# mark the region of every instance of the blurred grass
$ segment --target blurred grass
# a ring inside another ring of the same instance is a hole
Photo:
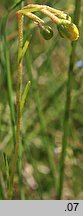
[[[49,42],[49,43],[42,38],[38,30],[30,20],[25,19],[24,40],[31,37],[29,49],[29,52],[27,52],[23,62],[23,90],[28,80],[31,80],[32,84],[28,95],[23,114],[22,135],[22,171],[21,169],[23,191],[25,195],[25,199],[56,199],[57,188],[54,189],[53,179],[51,174],[52,170],[49,165],[48,155],[47,152],[50,148],[50,152],[52,160],[51,163],[55,164],[55,175],[57,180],[59,176],[59,164],[61,152],[63,124],[63,121],[66,97],[65,96],[66,92],[67,74],[70,54],[71,50],[70,46],[70,42],[63,40],[58,34],[56,29],[48,19],[45,21],[53,27],[54,31],[54,37]],[[65,170],[64,187],[62,199],[83,199],[83,189],[81,176],[83,171],[83,149],[82,145],[83,141],[83,89],[82,85],[83,81],[83,67],[78,67],[74,66],[74,70],[72,84],[73,87],[71,95],[71,114],[69,122],[68,141],[67,152],[65,164]],[[5,62],[3,47],[2,35],[1,34],[0,43],[0,115],[0,163],[1,161],[0,170],[0,183],[1,187],[0,194],[0,199],[7,199],[7,180],[4,162],[2,160],[2,154],[5,153],[8,159],[9,168],[10,170],[13,151],[13,139],[11,119],[11,113],[9,108],[7,80],[6,74],[7,70]],[[8,46],[7,50],[9,53],[10,68],[12,84],[12,99],[14,108],[16,114],[16,87],[17,65],[17,24],[15,16],[15,11],[17,11],[19,7],[10,13],[10,15],[7,24],[7,31],[6,33]],[[74,7],[75,1],[66,1],[62,0],[56,1],[43,1],[41,2],[68,12],[73,18]],[[83,47],[83,29],[82,24],[83,20],[82,15],[83,11],[83,7],[81,7],[80,21],[79,25],[80,31],[80,37],[78,41],[75,53],[75,63],[80,60],[83,61],[82,55]],[[2,18],[6,13],[8,8],[18,1],[12,1],[0,0],[0,17]],[[17,170],[14,181],[14,195],[13,199],[21,199],[19,188],[19,179],[18,170]],[[40,3],[40,1],[31,1],[29,2]],[[29,68],[28,60],[32,66]],[[46,142],[47,147],[44,146]],[[0,23],[1,25],[1,18]]]

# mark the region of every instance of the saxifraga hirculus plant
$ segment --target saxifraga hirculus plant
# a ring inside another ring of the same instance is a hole
[[[70,16],[66,14],[62,11],[55,9],[46,5],[32,4],[30,4],[24,7],[16,13],[16,15],[18,23],[18,65],[17,84],[17,93],[16,97],[17,105],[17,114],[16,133],[16,142],[14,156],[12,161],[11,180],[11,185],[13,184],[13,180],[16,167],[16,165],[18,157],[18,153],[20,141],[20,137],[21,121],[22,112],[26,98],[30,83],[30,80],[28,83],[25,88],[23,95],[22,94],[22,63],[24,55],[28,47],[29,43],[27,40],[23,46],[23,17],[26,16],[32,20],[38,26],[43,37],[47,40],[51,39],[53,36],[53,31],[51,27],[46,25],[44,21],[36,15],[33,13],[39,11],[51,19],[54,24],[56,24],[59,33],[63,38],[67,38],[71,41],[77,40],[79,36],[79,32],[78,29],[74,23],[72,23],[71,18]]]

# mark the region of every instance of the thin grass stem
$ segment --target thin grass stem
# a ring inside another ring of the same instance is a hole
[[[3,42],[4,52],[5,60],[6,74],[7,78],[7,82],[8,96],[10,108],[11,118],[12,129],[13,137],[13,142],[15,146],[15,113],[14,109],[13,96],[12,84],[11,75],[10,64],[8,47],[8,43],[6,39],[6,33],[5,31]]]
[[[72,85],[72,80],[73,70],[75,59],[75,52],[76,44],[77,42],[75,41],[71,43],[71,50],[69,66],[68,73],[67,87],[66,98],[65,111],[64,115],[63,130],[62,147],[62,149],[60,161],[59,181],[59,185],[58,189],[57,198],[58,199],[60,200],[62,197],[63,188],[64,180],[65,162],[66,154],[68,134],[69,128],[69,120],[71,104],[71,94],[73,86]],[[81,3],[81,0],[75,0],[75,6],[74,17],[74,21],[77,26],[79,25],[79,19]]]

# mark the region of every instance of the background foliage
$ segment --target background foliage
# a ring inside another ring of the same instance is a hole
[[[25,18],[24,25],[24,40],[31,38],[30,39],[30,45],[23,62],[23,90],[28,80],[31,80],[31,84],[27,98],[23,114],[22,133],[22,139],[21,154],[19,158],[20,163],[18,163],[17,170],[14,181],[14,195],[13,199],[56,199],[56,192],[54,188],[53,180],[47,157],[47,149],[50,148],[51,160],[53,160],[55,165],[55,170],[56,180],[59,176],[59,164],[62,144],[63,124],[65,104],[67,76],[68,69],[71,49],[71,42],[60,37],[55,26],[46,18],[46,22],[52,26],[54,31],[54,37],[49,41],[45,41],[42,37],[38,29],[35,24],[33,24],[31,20]],[[15,13],[20,7],[19,5],[16,9],[11,12],[7,24],[6,32],[7,36],[7,50],[8,62],[5,53],[6,46],[3,37],[4,31],[5,33],[4,24],[0,36],[0,186],[0,199],[7,199],[7,188],[13,151],[14,141],[14,122],[16,118],[16,97],[17,63],[17,51],[18,47],[17,28],[17,23]],[[80,36],[76,48],[74,69],[72,81],[72,85],[73,87],[71,95],[71,109],[69,122],[68,141],[67,151],[65,165],[65,173],[63,193],[62,199],[83,199],[83,85],[83,40],[83,5],[81,5],[80,24],[79,22]],[[35,0],[33,1],[24,1],[25,5],[30,2],[33,3],[39,3],[46,4],[65,11],[73,18],[73,14],[76,1],[72,0],[45,1]],[[0,28],[1,26],[2,18],[4,17],[7,11],[17,0],[0,0]],[[12,117],[10,106],[10,97],[8,89],[8,72],[11,72],[10,82],[11,82],[10,88],[15,111],[13,122],[11,121]]]

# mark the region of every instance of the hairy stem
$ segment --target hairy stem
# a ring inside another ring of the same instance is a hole
[[[17,81],[17,93],[16,97],[17,107],[17,117],[16,132],[16,142],[14,155],[12,163],[11,181],[11,185],[13,184],[13,180],[16,168],[16,164],[17,162],[19,149],[20,141],[20,137],[21,121],[21,115],[20,106],[21,100],[22,84],[22,59],[20,62],[18,61],[18,66]],[[19,58],[20,54],[22,50],[23,38],[23,16],[19,14],[17,14],[18,24],[18,60]]]
[[[25,199],[24,191],[23,187],[22,178],[22,139],[19,146],[18,157],[18,166],[19,180],[19,185],[20,199],[23,200]],[[20,21],[19,20],[18,25],[19,29],[21,24],[21,32],[19,34],[19,50],[18,51],[20,56],[21,49],[22,51],[23,49],[22,50],[23,42],[23,16]],[[21,93],[22,89],[21,91],[22,87],[22,63],[23,55],[20,62],[20,58],[19,61],[19,66],[21,62],[20,76],[21,76],[20,85],[21,85],[20,88],[20,92],[19,90],[20,96],[20,108],[19,106],[20,110],[20,119],[22,114],[21,111],[21,100],[22,96],[21,98]],[[24,6],[24,2],[22,2],[21,5],[22,8]],[[20,137],[20,131],[19,133],[19,139]],[[18,106],[18,101],[17,103],[17,108]],[[18,94],[17,97],[18,99]],[[20,22],[22,23],[19,23]],[[19,81],[19,78],[18,79]]]

